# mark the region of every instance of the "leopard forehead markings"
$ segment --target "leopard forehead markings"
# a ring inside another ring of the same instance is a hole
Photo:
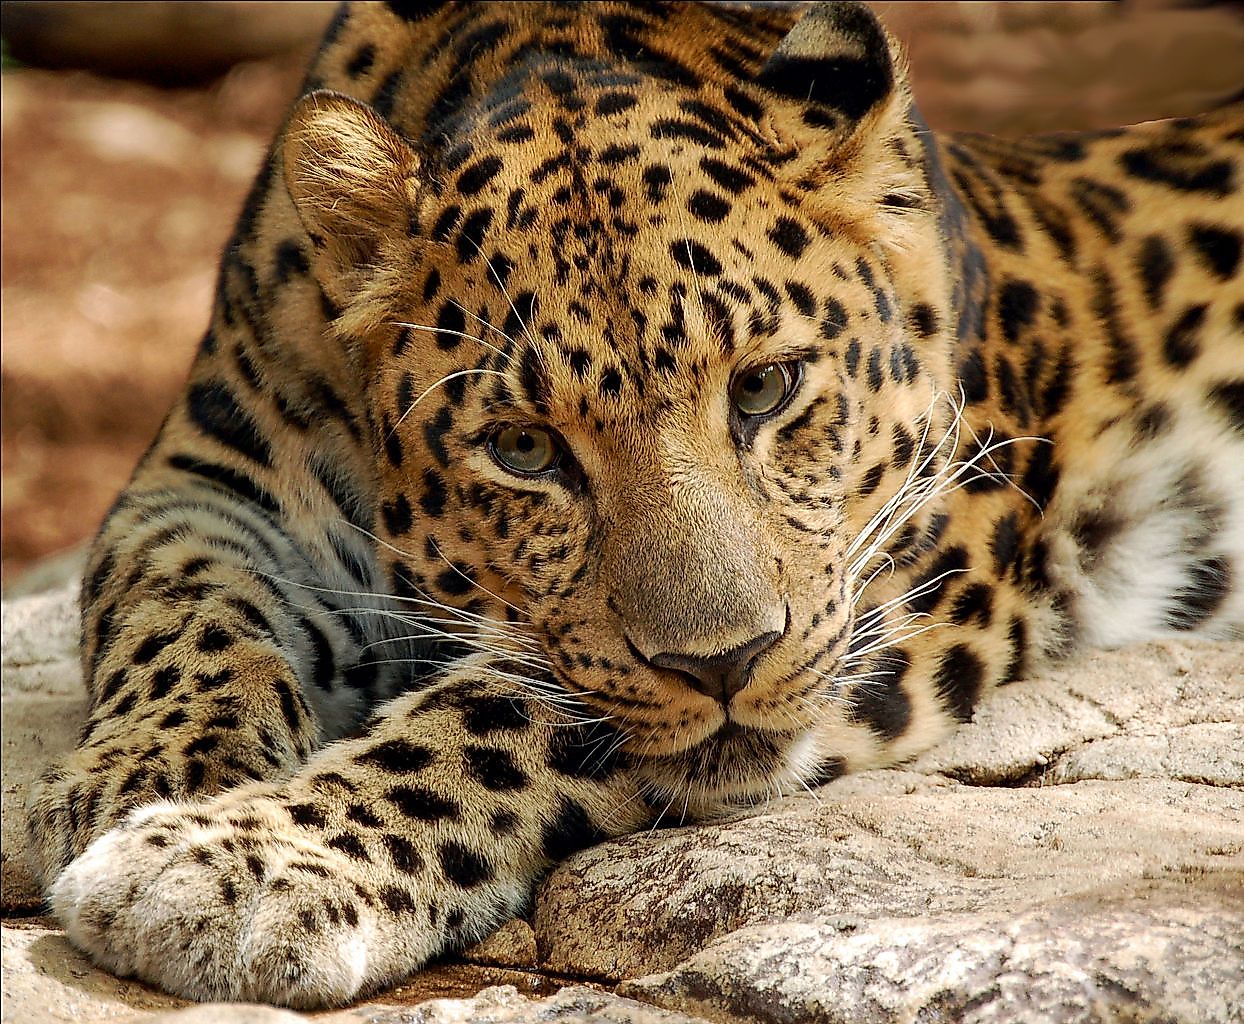
[[[1177,633],[1239,637],[1244,630],[1243,204],[1244,110],[1085,136],[1010,140],[930,134],[916,111],[892,43],[864,5],[818,4],[802,16],[704,5],[360,4],[337,15],[225,252],[212,320],[186,389],[99,534],[83,589],[84,662],[93,702],[78,750],[43,775],[30,798],[30,835],[56,916],[101,965],[194,998],[334,1005],[391,982],[521,910],[541,872],[576,849],[662,821],[695,819],[914,755],[969,718],[982,695],[1078,648]]]

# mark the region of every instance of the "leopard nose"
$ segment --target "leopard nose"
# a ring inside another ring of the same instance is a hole
[[[772,646],[781,636],[781,632],[774,631],[765,633],[722,653],[710,656],[702,656],[673,652],[658,653],[648,659],[654,666],[680,672],[692,688],[718,701],[724,706],[749,682],[756,662],[762,653]]]

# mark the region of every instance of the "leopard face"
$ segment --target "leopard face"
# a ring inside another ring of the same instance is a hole
[[[950,300],[937,273],[937,223],[885,39],[869,21],[857,46],[888,86],[865,111],[787,97],[761,75],[750,90],[710,80],[683,89],[615,72],[528,69],[521,100],[484,97],[456,123],[451,150],[417,154],[363,106],[324,94],[306,99],[287,132],[285,179],[314,240],[324,289],[341,308],[338,326],[363,367],[375,423],[382,552],[394,595],[441,604],[445,628],[483,643],[507,643],[488,620],[508,621],[530,641],[514,648],[516,673],[545,673],[618,730],[625,748],[692,789],[725,797],[758,791],[798,766],[809,729],[835,713],[865,569],[860,550],[886,501],[937,461],[921,441],[944,427],[936,398],[948,379],[944,330]],[[905,524],[910,543],[931,524],[918,514]]]

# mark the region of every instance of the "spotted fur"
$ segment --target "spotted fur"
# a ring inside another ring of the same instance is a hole
[[[77,751],[43,776],[31,799],[31,836],[54,909],[73,940],[107,967],[191,997],[260,999],[303,1007],[339,1003],[393,981],[523,909],[535,878],[573,850],[660,820],[696,818],[911,756],[969,718],[981,695],[1085,644],[1116,645],[1169,634],[1240,635],[1244,617],[1244,109],[1109,132],[1015,140],[930,134],[912,103],[898,50],[863,5],[818,4],[802,17],[704,5],[393,3],[342,8],[255,186],[222,262],[215,308],[187,387],[103,527],[83,587],[83,662],[94,702]],[[504,430],[536,431],[561,453],[537,473],[515,473],[497,447]],[[765,371],[786,389],[762,416],[740,411],[739,376]]]

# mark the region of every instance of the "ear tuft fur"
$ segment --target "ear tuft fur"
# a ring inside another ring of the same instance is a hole
[[[318,251],[329,260],[328,270],[348,277],[374,262],[384,239],[397,233],[407,234],[416,207],[419,160],[412,148],[372,109],[348,97],[328,91],[316,91],[299,100],[285,128],[282,147],[285,183],[301,220]]]

